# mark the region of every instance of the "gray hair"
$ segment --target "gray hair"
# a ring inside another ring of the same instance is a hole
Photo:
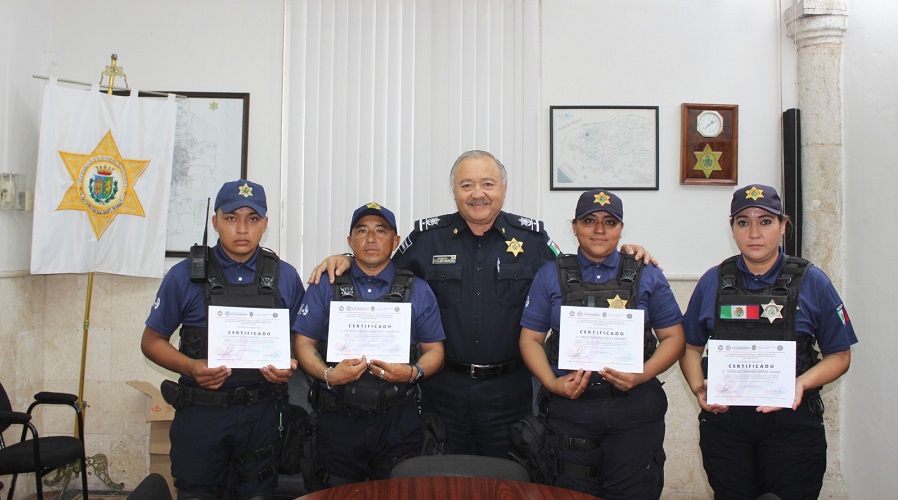
[[[507,171],[505,167],[497,158],[487,151],[479,150],[471,150],[461,154],[456,160],[450,171],[450,185],[454,188],[454,176],[457,168],[460,163],[467,159],[474,158],[488,158],[494,161],[501,173],[502,181],[502,185],[507,185]]]

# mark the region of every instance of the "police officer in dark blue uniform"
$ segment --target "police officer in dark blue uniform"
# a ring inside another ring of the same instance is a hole
[[[266,196],[262,186],[244,179],[225,183],[217,194],[212,224],[219,236],[218,244],[209,251],[201,276],[191,281],[191,260],[187,259],[173,266],[163,280],[147,320],[141,343],[142,350],[146,357],[160,366],[180,374],[179,383],[163,382],[163,394],[176,410],[170,433],[172,470],[179,499],[215,499],[221,497],[228,484],[232,484],[231,493],[239,499],[270,499],[277,484],[275,447],[278,441],[287,383],[297,365],[294,359],[289,367],[264,366],[259,369],[231,369],[225,366],[209,367],[207,360],[207,313],[209,305],[288,309],[292,324],[305,292],[295,268],[259,245],[268,222]],[[179,326],[181,341],[178,349],[170,343],[170,337]]]
[[[828,276],[805,260],[785,255],[780,244],[788,222],[776,189],[755,183],[734,191],[730,209],[730,227],[740,253],[707,271],[699,281],[691,298],[684,320],[687,345],[680,367],[700,406],[700,443],[705,471],[717,499],[753,499],[770,492],[784,499],[815,499],[819,496],[826,467],[826,444],[819,387],[835,380],[849,369],[850,346],[858,341],[843,303]],[[712,405],[707,404],[707,380],[701,363],[708,339],[733,340],[771,340],[796,342],[795,400],[791,408]],[[819,359],[815,343],[823,356]]]
[[[437,297],[446,334],[446,368],[422,385],[422,408],[441,415],[446,427],[447,443],[452,453],[507,457],[511,447],[507,432],[511,424],[532,412],[532,384],[530,375],[523,365],[518,346],[520,315],[534,274],[544,263],[552,261],[560,250],[546,233],[540,221],[502,211],[507,187],[507,173],[504,165],[488,152],[473,149],[460,155],[451,169],[450,179],[458,212],[419,220],[392,259],[395,265],[427,280]],[[347,259],[333,255],[315,269],[310,282],[315,282],[324,271],[338,274],[348,267]],[[641,247],[632,246],[638,257],[652,258]]]
[[[571,228],[579,243],[577,255],[561,255],[557,261],[544,265],[535,276],[521,320],[520,350],[528,367],[540,381],[548,398],[547,421],[554,438],[558,474],[553,484],[609,499],[644,499],[660,497],[663,487],[665,416],[668,400],[656,376],[668,369],[682,355],[685,345],[681,313],[667,280],[656,265],[647,265],[617,250],[623,226],[623,205],[619,197],[607,190],[597,189],[585,192],[579,198]],[[641,373],[629,373],[608,367],[596,371],[559,369],[559,337],[567,334],[561,327],[561,306],[636,309],[644,311],[643,351],[644,357]]]
[[[444,359],[443,342],[445,336],[436,300],[428,284],[407,271],[399,272],[389,258],[399,244],[394,214],[389,210],[374,202],[355,209],[347,240],[355,255],[348,275],[344,275],[334,284],[323,283],[310,285],[293,328],[296,333],[295,346],[303,371],[321,382],[313,404],[320,414],[317,432],[317,459],[323,486],[332,486],[371,479],[387,479],[393,466],[403,459],[417,454],[421,450],[424,430],[417,406],[417,382],[435,374],[442,368]],[[420,348],[420,358],[414,348],[407,363],[392,363],[364,356],[325,364],[330,309],[333,303],[343,305],[351,300],[375,301],[379,300],[411,302],[411,344]]]

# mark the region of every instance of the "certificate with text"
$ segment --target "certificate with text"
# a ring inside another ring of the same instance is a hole
[[[330,307],[328,341],[326,357],[327,362],[337,362],[347,359],[358,359],[365,355],[368,360],[376,359],[390,363],[409,363],[411,319],[411,303],[378,302],[332,301]]]
[[[277,309],[209,306],[208,323],[208,366],[215,367],[224,365],[233,368],[259,368],[270,365],[280,369],[287,369],[291,367],[291,352],[289,311],[285,309]]]
[[[707,402],[711,404],[719,404],[731,406],[766,406],[791,408],[795,395],[796,346],[794,341],[732,341],[711,339],[708,344]]]
[[[561,306],[558,368],[569,370],[581,369],[594,371],[609,368],[629,373],[643,373],[644,311],[637,309],[619,309],[567,306]]]

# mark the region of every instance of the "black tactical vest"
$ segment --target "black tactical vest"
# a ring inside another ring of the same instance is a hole
[[[636,309],[638,304],[638,290],[643,264],[630,255],[622,254],[617,277],[602,283],[583,282],[582,273],[576,255],[562,254],[556,258],[562,301],[562,305],[588,307],[609,307],[618,297],[625,302],[627,309]],[[644,360],[648,360],[653,354],[658,344],[650,323],[646,322],[644,326]],[[546,351],[550,363],[557,365],[559,347],[557,334],[549,336],[546,340]]]
[[[257,258],[256,273],[253,281],[245,284],[233,284],[226,281],[222,267],[212,252],[208,252],[209,257],[206,263],[207,272],[204,287],[205,306],[247,307],[256,308],[282,308],[278,286],[279,268],[279,259],[275,253],[265,248],[261,248]],[[179,350],[190,358],[197,359],[208,359],[208,331],[206,327],[190,326],[181,327]],[[229,386],[234,383],[247,384],[265,382],[265,377],[256,369],[233,369],[228,381]]]
[[[399,383],[388,382],[372,375],[366,371],[360,378],[341,387],[336,388],[337,392],[341,392],[343,403],[351,407],[367,411],[381,411],[405,399],[415,393],[415,385],[403,382]],[[349,271],[336,277],[332,288],[333,292],[333,303],[339,301],[400,302],[411,302],[411,294],[415,279],[414,274],[406,270],[397,270],[391,282],[389,292],[384,296],[373,299],[367,299],[360,296],[356,291]],[[322,359],[326,359],[327,349],[327,341],[318,342],[316,347]],[[410,351],[410,359],[415,360],[419,357],[417,351],[417,346],[411,346]],[[337,363],[328,363],[330,367]]]
[[[757,290],[750,290],[745,287],[743,273],[738,270],[736,263],[738,256],[732,256],[719,265],[719,277],[714,326],[709,338],[721,340],[796,341],[796,376],[802,374],[818,362],[818,357],[815,349],[816,339],[809,335],[795,335],[795,313],[798,308],[798,297],[801,284],[810,266],[809,261],[796,257],[787,257],[780,273],[773,285]]]

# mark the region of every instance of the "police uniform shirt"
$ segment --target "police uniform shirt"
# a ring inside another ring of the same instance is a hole
[[[207,323],[204,283],[195,283],[190,280],[190,266],[189,259],[185,259],[171,268],[163,280],[145,324],[150,328],[163,335],[170,337],[180,325],[206,327]],[[281,259],[279,267],[278,287],[280,295],[281,306],[289,311],[291,323],[295,318],[304,295],[303,285],[295,268]],[[260,252],[259,248],[245,263],[236,262],[229,258],[218,244],[212,248],[212,253],[221,265],[227,282],[234,284],[249,284],[255,282],[256,266]]]
[[[333,296],[333,286],[325,279],[318,284],[310,285],[300,308],[300,312],[293,324],[292,330],[313,340],[320,341],[327,339],[330,307]],[[410,338],[411,344],[439,342],[445,339],[438,308],[432,291],[423,280],[416,279],[412,287],[411,300],[412,321]],[[368,276],[353,261],[350,270],[355,292],[365,300],[375,300],[388,294],[396,269],[392,263],[375,276]]]
[[[499,364],[520,358],[518,342],[520,332],[519,321],[528,289],[536,272],[545,262],[554,261],[556,248],[538,220],[500,212],[493,226],[481,236],[474,235],[464,218],[458,212],[448,215],[420,220],[393,257],[393,263],[400,268],[407,269],[428,282],[437,298],[447,337],[445,347],[447,359],[466,364]]]
[[[548,332],[550,328],[555,332],[560,332],[560,314],[562,298],[557,264],[553,262],[542,266],[534,279],[521,320],[521,326],[537,332]],[[656,265],[650,264],[643,267],[638,288],[638,301],[637,308],[644,311],[645,322],[657,329],[670,327],[683,322],[683,317],[669,284],[662,272]],[[577,258],[584,282],[603,283],[617,277],[622,254],[618,251],[612,253],[601,263],[590,261],[579,248]],[[560,370],[553,366],[557,374],[565,374],[567,370]]]
[[[795,323],[796,333],[816,337],[819,348],[824,355],[847,350],[858,341],[841,299],[827,276],[818,268],[812,265],[808,269],[799,290],[798,309],[795,313]],[[687,344],[695,346],[705,346],[715,323],[719,276],[718,265],[706,272],[699,281],[691,298],[684,319],[684,326]],[[786,256],[782,252],[775,265],[764,275],[753,275],[746,266],[743,257],[739,256],[736,263],[747,289],[757,290],[774,284],[784,264]]]

